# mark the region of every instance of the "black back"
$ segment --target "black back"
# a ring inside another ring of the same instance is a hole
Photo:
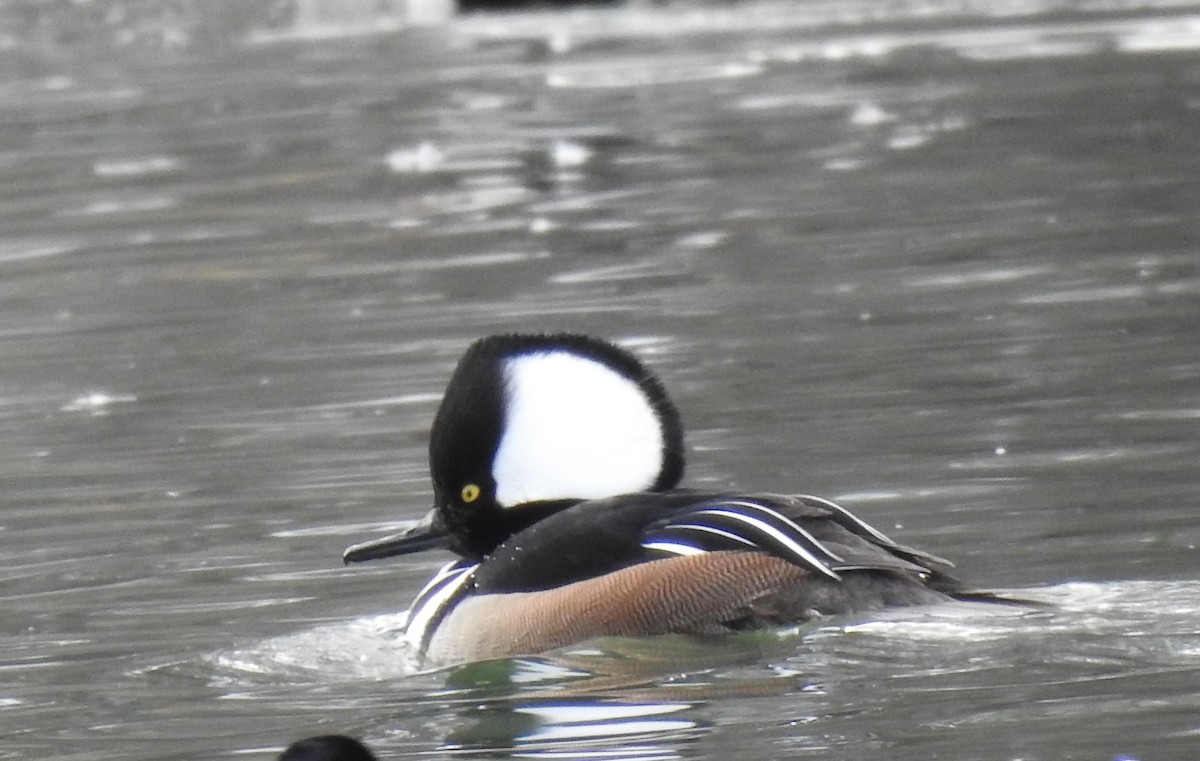
[[[945,572],[947,561],[891,541],[835,504],[814,498],[762,494],[749,496],[676,490],[662,493],[642,493],[580,503],[543,518],[501,544],[475,574],[476,591],[484,594],[548,589],[608,573],[639,563],[671,556],[652,547],[655,538],[687,542],[705,551],[750,551],[771,554],[792,562],[835,584],[848,575],[869,572],[902,578],[952,595],[961,586]],[[759,523],[761,515],[768,515],[784,540],[780,543],[756,527],[725,522],[712,511],[729,509],[730,504]],[[690,540],[698,524],[734,537],[727,539],[706,534],[702,545]]]

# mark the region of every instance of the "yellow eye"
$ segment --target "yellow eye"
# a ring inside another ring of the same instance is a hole
[[[464,503],[471,503],[478,499],[481,493],[481,490],[479,486],[473,483],[469,483],[462,487],[460,494],[461,498]]]

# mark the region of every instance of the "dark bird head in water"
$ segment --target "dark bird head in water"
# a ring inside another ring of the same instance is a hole
[[[288,746],[278,757],[277,761],[377,761],[375,756],[365,746],[355,739],[342,735],[325,735],[302,739]]]

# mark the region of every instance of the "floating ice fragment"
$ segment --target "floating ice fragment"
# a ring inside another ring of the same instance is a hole
[[[584,166],[590,159],[593,153],[587,146],[573,141],[560,139],[555,141],[552,150],[552,160],[555,166],[563,168]]]
[[[129,394],[111,394],[99,391],[93,391],[78,397],[72,401],[62,406],[61,410],[65,412],[72,412],[83,411],[98,415],[107,413],[108,409],[112,404],[123,403],[129,403],[137,401],[136,396]]]
[[[928,130],[919,125],[901,125],[890,135],[887,141],[887,147],[894,150],[910,150],[921,146],[931,141],[931,136]]]
[[[397,173],[423,173],[430,172],[439,168],[445,163],[445,155],[436,145],[428,141],[423,141],[413,148],[396,149],[387,154],[385,161],[390,170]]]
[[[169,156],[150,156],[152,157],[106,160],[96,160],[93,165],[93,172],[96,176],[105,177],[128,177],[152,174],[159,174],[175,170],[181,166],[180,160]]]
[[[897,120],[897,115],[887,111],[872,102],[862,102],[852,112],[849,119],[850,123],[856,126],[871,127]]]

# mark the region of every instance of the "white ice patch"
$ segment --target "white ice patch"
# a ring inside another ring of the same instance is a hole
[[[507,360],[504,369],[507,406],[504,431],[492,465],[498,503],[508,507],[532,501],[563,498],[595,499],[648,489],[653,485],[662,466],[663,436],[659,419],[639,385],[595,360],[559,352],[523,355]]]

